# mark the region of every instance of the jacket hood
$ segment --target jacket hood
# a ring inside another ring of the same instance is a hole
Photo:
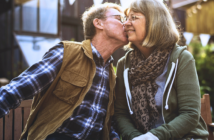
[[[174,44],[176,45],[174,46],[170,56],[170,62],[172,62],[176,63],[177,60],[180,55],[183,51],[187,49],[187,47],[185,46],[179,46],[178,44]],[[125,55],[125,60],[126,64],[125,64],[127,67],[129,62],[127,61],[129,56],[129,53],[133,51],[133,49],[130,49]]]
[[[170,61],[175,63],[179,57],[182,52],[188,48],[185,46],[180,46],[177,44],[176,44],[173,49],[170,57]]]

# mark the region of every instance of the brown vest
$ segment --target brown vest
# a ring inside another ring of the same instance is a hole
[[[63,122],[71,116],[75,108],[80,105],[91,86],[95,75],[96,70],[96,66],[94,62],[92,53],[90,40],[86,40],[81,43],[68,41],[63,41],[64,49],[64,53],[62,65],[60,70],[55,79],[47,91],[44,95],[39,94],[34,97],[31,109],[30,115],[27,122],[22,134],[20,140],[24,140],[27,136],[27,140],[40,140],[44,139],[49,135],[55,132],[57,128],[61,126]],[[114,91],[115,81],[116,76],[113,69],[113,65],[111,65],[109,71],[109,78],[110,86],[109,101],[105,120],[102,134],[102,140],[109,140],[110,123],[111,119],[110,118],[114,113],[114,106],[113,102],[115,95]]]

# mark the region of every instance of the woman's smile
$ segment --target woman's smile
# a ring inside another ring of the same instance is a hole
[[[128,30],[127,32],[128,34],[131,33],[135,32],[135,30]]]

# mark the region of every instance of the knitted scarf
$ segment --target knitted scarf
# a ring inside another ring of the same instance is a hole
[[[131,65],[131,67],[129,71],[130,82],[132,89],[131,88],[132,100],[132,106],[135,122],[137,126],[138,130],[144,133],[148,132],[155,124],[159,117],[159,115],[155,101],[155,95],[157,91],[158,87],[156,83],[155,84],[155,79],[162,73],[165,65],[167,61],[168,56],[173,47],[173,46],[163,49],[155,49],[150,56],[146,59],[144,57],[141,52],[137,49],[130,53]]]

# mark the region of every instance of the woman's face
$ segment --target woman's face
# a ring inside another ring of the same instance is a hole
[[[128,21],[124,22],[125,28],[125,30],[127,34],[128,38],[128,40],[136,45],[136,46],[141,45],[145,37],[146,33],[146,20],[145,16],[141,13],[137,13],[132,11],[131,10],[127,16],[127,20]]]

